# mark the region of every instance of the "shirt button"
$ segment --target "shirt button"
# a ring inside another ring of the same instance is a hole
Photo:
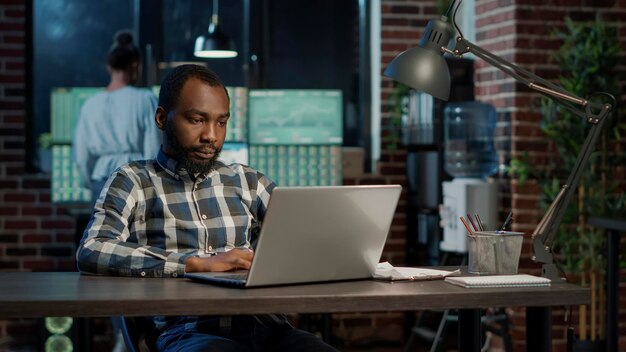
[[[207,219],[207,215],[203,214],[202,217],[202,219],[206,220]]]
[[[147,276],[146,275],[146,272],[144,271],[143,271],[139,274],[143,277]]]

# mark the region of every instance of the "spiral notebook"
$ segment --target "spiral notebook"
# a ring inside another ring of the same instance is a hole
[[[505,275],[483,276],[451,277],[446,277],[444,282],[467,288],[486,288],[509,287],[535,287],[550,286],[551,280],[547,278],[524,274],[519,274],[515,275]]]

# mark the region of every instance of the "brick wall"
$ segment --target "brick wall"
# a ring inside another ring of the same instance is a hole
[[[554,80],[558,78],[559,69],[548,57],[560,47],[560,42],[549,36],[554,30],[564,28],[564,19],[567,15],[576,21],[593,20],[598,11],[606,21],[610,21],[616,26],[624,48],[626,43],[626,25],[623,21],[626,15],[626,1],[536,0],[484,0],[476,3],[476,43],[482,47],[533,72],[546,79]],[[507,161],[513,156],[519,157],[526,151],[535,164],[544,165],[555,156],[542,136],[539,125],[541,118],[539,110],[541,95],[530,92],[527,88],[485,63],[477,60],[476,65],[476,98],[493,104],[498,110],[497,146],[503,159]],[[514,180],[502,179],[502,211],[507,212],[511,209],[515,216],[514,230],[531,233],[542,214],[539,208],[539,185],[530,183],[521,186]],[[563,310],[555,308],[553,322],[554,351],[565,351],[566,328]],[[517,309],[513,317],[514,351],[524,351],[524,309]],[[522,263],[524,271],[537,272],[538,266],[530,261],[530,241],[524,245]],[[626,345],[624,319],[625,312],[622,304],[621,313],[621,351]],[[622,65],[618,69],[624,78],[626,66]],[[626,288],[622,283],[620,290],[622,297]],[[622,79],[621,86],[626,85],[626,80]],[[624,96],[617,98],[623,102]],[[574,320],[578,319],[575,312]]]
[[[50,205],[50,177],[25,174],[26,97],[25,96],[26,68],[25,53],[26,48],[25,21],[25,0],[1,0],[0,5],[0,85],[0,176],[0,270],[41,271],[74,270],[74,223],[72,218],[64,214],[63,210]],[[21,343],[25,341],[32,341],[32,333],[37,325],[35,320],[0,321],[0,348],[5,343]]]

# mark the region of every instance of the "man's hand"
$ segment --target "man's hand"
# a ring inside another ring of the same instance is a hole
[[[185,272],[208,272],[213,271],[218,272],[241,269],[249,269],[254,254],[252,250],[235,248],[227,252],[219,253],[210,257],[191,257],[186,260],[185,265]]]

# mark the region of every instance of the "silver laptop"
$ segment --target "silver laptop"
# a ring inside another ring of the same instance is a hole
[[[369,185],[363,186],[278,187],[273,190],[255,251],[250,271],[189,273],[184,276],[194,280],[232,286],[251,287],[371,278],[380,259],[401,192],[401,185]]]

